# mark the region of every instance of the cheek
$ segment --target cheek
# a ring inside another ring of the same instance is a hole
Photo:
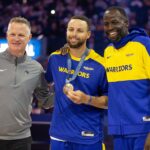
[[[28,44],[30,40],[29,39],[25,39],[21,41],[25,44]]]
[[[120,33],[123,38],[125,36],[127,31],[125,30],[127,29],[120,29]]]
[[[10,36],[7,36],[7,40],[10,41],[12,41],[13,37],[12,39]]]
[[[66,39],[69,39],[71,35],[72,34],[67,33],[66,35]]]
[[[105,32],[107,31],[107,27],[103,26],[104,33]]]
[[[72,32],[68,31],[67,30],[66,35],[68,37],[72,35]]]
[[[87,40],[91,37],[89,35],[88,35],[83,38]]]

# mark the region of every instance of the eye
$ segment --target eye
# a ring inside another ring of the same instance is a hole
[[[108,26],[110,24],[108,22],[104,22],[104,26]]]
[[[71,31],[75,31],[73,30],[75,29],[71,28],[66,29],[71,32]]]
[[[113,20],[112,23],[114,25],[118,24],[119,22],[117,20]]]
[[[85,32],[81,29],[76,30],[80,33],[81,33]]]
[[[21,34],[17,35],[22,38],[26,36],[22,34]]]
[[[16,35],[14,33],[10,33],[9,36],[14,37]]]

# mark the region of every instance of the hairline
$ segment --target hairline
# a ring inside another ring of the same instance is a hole
[[[78,15],[71,17],[69,21],[68,22],[67,27],[69,23],[71,20],[79,20],[84,21],[87,25],[87,31],[91,31],[91,24],[89,19],[85,16],[76,16]]]
[[[123,8],[119,6],[112,6],[108,8],[107,8],[104,13],[104,16],[107,12],[114,11],[118,11],[120,13],[121,17],[127,21],[129,21],[127,14]]]
[[[26,18],[22,17],[15,17],[11,19],[8,24],[7,33],[9,30],[10,25],[14,23],[19,24],[23,24],[27,26],[28,28],[29,33],[28,31],[29,35],[31,34],[31,27],[30,23]]]

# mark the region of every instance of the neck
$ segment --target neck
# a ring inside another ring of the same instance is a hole
[[[25,53],[25,51],[18,51],[20,52],[16,51],[13,51],[9,49],[8,49],[11,55],[15,56],[16,57],[22,57]]]
[[[73,55],[75,57],[81,58],[86,49],[86,46],[83,46],[79,48],[70,48],[70,52],[72,56]]]

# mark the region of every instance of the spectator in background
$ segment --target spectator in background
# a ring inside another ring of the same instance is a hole
[[[17,16],[23,16],[29,19],[30,22],[36,22],[33,24],[34,30],[33,37],[46,37],[48,41],[47,48],[48,49],[47,53],[48,55],[56,49],[60,47],[67,41],[63,40],[65,34],[65,30],[66,24],[72,15],[76,15],[83,14],[90,18],[92,23],[94,27],[92,31],[95,37],[93,42],[94,44],[94,48],[99,54],[103,54],[103,48],[107,46],[107,41],[105,40],[103,30],[101,32],[99,27],[101,26],[99,20],[101,20],[103,14],[105,9],[110,6],[115,5],[122,6],[127,12],[129,16],[129,20],[135,20],[129,26],[138,26],[145,27],[149,33],[149,28],[147,28],[148,20],[148,12],[150,8],[149,5],[149,0],[110,0],[82,0],[84,1],[78,0],[74,0],[73,2],[70,0],[37,0],[39,1],[33,0],[28,0],[18,1],[11,0],[7,1],[1,1],[0,6],[0,13],[1,11],[0,20],[0,37],[5,37],[6,27],[10,18]],[[50,22],[57,22],[57,31],[58,35],[56,39],[50,38],[55,36],[55,32],[51,33],[50,30],[52,30],[53,26]],[[101,42],[99,42],[98,36],[102,37]],[[56,40],[58,44],[53,44]]]
[[[94,50],[88,49],[86,45],[89,38],[91,34],[90,28],[90,24],[89,19],[83,16],[75,16],[70,19],[67,25],[67,42],[71,51],[65,55],[61,55],[61,51],[57,51],[51,54],[49,59],[48,66],[46,74],[46,78],[50,83],[54,81],[55,87],[55,98],[54,109],[50,131],[51,141],[51,150],[65,150],[67,146],[67,150],[102,150],[102,141],[103,137],[101,117],[103,110],[99,108],[107,108],[107,89],[107,83],[105,74],[105,70],[103,64],[103,58],[97,54]]]
[[[108,121],[109,133],[113,135],[114,139],[114,150],[150,150],[150,39],[143,29],[137,28],[130,30],[128,29],[129,25],[129,21],[127,16],[123,8],[114,6],[109,8],[105,11],[103,19],[104,23],[104,30],[107,36],[112,42],[105,50],[104,56],[106,61],[106,69],[109,85],[108,98],[109,96],[108,107]]]
[[[32,105],[32,97],[33,91],[38,99],[43,101],[43,107],[48,107],[51,103],[47,83],[44,78],[44,71],[41,65],[36,61],[27,56],[25,49],[27,44],[31,38],[31,30],[30,23],[24,18],[20,17],[16,17],[11,19],[8,25],[7,33],[8,47],[4,52],[0,53],[0,65],[1,63],[0,70],[0,97],[1,95],[0,102],[0,150],[31,150],[31,132],[30,134],[31,120],[30,115],[32,108],[31,103]]]

